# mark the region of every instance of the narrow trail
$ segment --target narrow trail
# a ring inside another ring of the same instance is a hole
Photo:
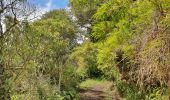
[[[90,89],[81,89],[80,92],[80,100],[103,100],[105,97],[105,93],[102,91]]]
[[[109,84],[105,85],[108,87],[97,85],[93,87],[84,89],[80,89],[79,93],[80,91],[80,100],[122,100],[119,95],[118,91],[115,89],[113,89],[113,90],[109,92],[105,91],[106,88],[111,88],[111,85],[107,85]]]

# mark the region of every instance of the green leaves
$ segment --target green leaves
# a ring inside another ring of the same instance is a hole
[[[31,23],[27,22],[22,22],[16,21],[18,25],[7,33],[1,41],[4,48],[1,48],[0,54],[3,52],[3,57],[4,67],[7,74],[5,77],[11,77],[6,82],[7,89],[11,90],[12,99],[18,99],[27,97],[31,97],[29,99],[74,99],[76,98],[78,82],[90,78],[102,78],[113,80],[116,84],[120,92],[127,99],[147,99],[145,96],[141,97],[142,93],[136,85],[143,88],[148,87],[152,90],[152,87],[163,86],[167,85],[169,69],[169,47],[170,15],[169,0],[69,0],[69,6],[72,7],[68,10],[61,9],[59,10],[53,10],[43,15],[42,18]],[[163,92],[158,89],[154,92],[148,95],[148,99],[157,98],[162,96]],[[6,26],[12,25],[13,19],[12,17],[7,16],[5,20]],[[158,31],[154,33],[155,25]],[[79,44],[77,43],[83,41],[84,42]],[[151,37],[155,34],[155,38]],[[146,89],[145,93],[149,93]],[[122,82],[123,79],[127,81]]]
[[[107,21],[103,22],[101,22],[97,24],[94,25],[92,30],[92,34],[91,34],[95,39],[99,41],[100,40],[102,40],[109,36],[108,34],[113,30],[114,26],[115,25],[111,22]]]
[[[96,12],[96,11],[98,8],[105,0],[70,0],[71,12],[72,10],[73,15],[77,18],[77,22],[79,25],[84,27],[84,26],[88,24],[92,24],[92,17]]]
[[[87,43],[84,43],[80,46],[74,49],[74,53],[73,51],[72,54],[70,56],[70,61],[72,61],[72,65],[73,63],[76,68],[77,66],[77,71],[76,71],[80,77],[80,78],[85,79],[89,77],[96,77],[96,78],[101,76],[102,75],[101,70],[98,69],[97,60],[96,56],[98,52],[97,50],[97,46],[94,44],[89,42],[85,42]]]

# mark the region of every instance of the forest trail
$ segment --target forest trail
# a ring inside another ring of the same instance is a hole
[[[104,92],[99,90],[89,89],[81,89],[80,92],[80,100],[103,100],[106,96]]]
[[[107,82],[100,84],[93,84],[93,85],[92,87],[84,88],[80,88],[79,92],[80,94],[80,100],[122,100],[119,95],[118,91],[115,89],[114,88],[112,83],[110,82],[105,83]]]

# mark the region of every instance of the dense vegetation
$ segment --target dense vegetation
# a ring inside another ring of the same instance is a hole
[[[104,86],[108,84],[113,84],[112,88],[106,90],[111,92],[113,88],[117,90],[118,99],[133,100],[169,100],[170,96],[170,36],[170,0],[69,0],[69,5],[70,9],[61,9],[50,11],[45,14],[39,19],[30,22],[29,16],[33,14],[34,10],[27,2],[27,0],[1,0],[0,3],[0,80],[0,100],[78,100],[81,98],[79,94],[80,88],[88,87],[92,87],[94,84]],[[107,86],[103,88],[109,88]]]

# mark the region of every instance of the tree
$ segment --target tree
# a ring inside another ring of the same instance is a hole
[[[73,15],[76,19],[77,24],[80,25],[81,28],[83,28],[87,29],[88,36],[86,37],[90,38],[91,41],[93,41],[93,37],[92,39],[89,34],[91,33],[91,27],[93,24],[93,16],[96,12],[99,7],[106,1],[108,0],[70,0],[69,2],[70,8],[71,6],[71,11]]]
[[[84,80],[87,78],[98,78],[102,76],[103,74],[99,68],[98,69],[97,59],[97,55],[98,51],[97,50],[98,48],[96,44],[90,42],[86,42],[81,45],[75,48],[74,49],[69,58],[70,61],[72,65],[74,65],[76,68],[76,72],[81,79]]]
[[[47,13],[39,20],[35,22],[31,25],[31,28],[35,31],[32,31],[36,36],[38,43],[37,48],[38,46],[38,58],[36,58],[36,60],[39,64],[40,65],[39,68],[36,69],[40,71],[37,73],[44,75],[49,75],[51,80],[50,79],[51,85],[58,86],[58,91],[62,91],[61,85],[64,84],[63,81],[64,74],[63,71],[65,71],[67,64],[67,60],[69,55],[72,51],[73,48],[77,45],[76,41],[76,34],[78,31],[77,25],[73,23],[73,22],[68,14],[65,10],[61,9],[59,10],[54,10]]]
[[[5,74],[4,61],[3,54],[4,44],[7,42],[3,40],[6,38],[5,37],[9,35],[10,31],[18,24],[19,24],[18,18],[24,18],[29,16],[30,13],[31,15],[31,9],[30,12],[26,5],[25,0],[1,0],[0,3],[0,99],[4,100],[8,99],[9,100],[10,98],[8,91],[8,90],[5,89],[5,83],[6,79]],[[26,9],[29,12],[27,13],[26,14]]]

